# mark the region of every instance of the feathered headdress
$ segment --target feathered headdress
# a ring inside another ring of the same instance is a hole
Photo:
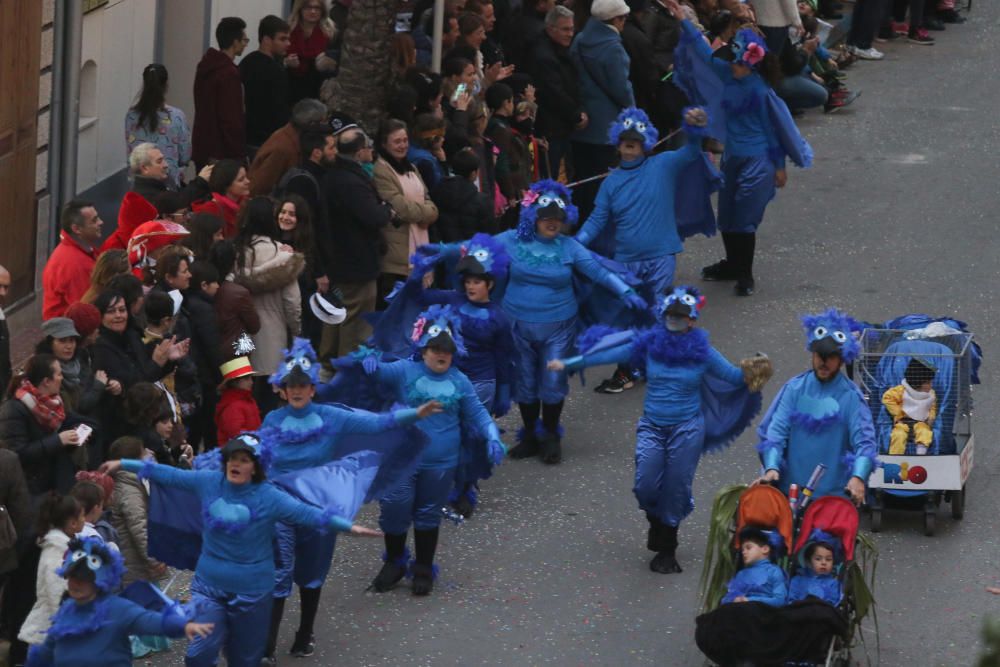
[[[270,375],[269,382],[273,385],[282,385],[287,383],[290,375],[295,374],[298,379],[305,379],[313,384],[319,384],[319,361],[316,353],[308,339],[295,337],[291,347],[283,351],[283,358],[274,374]]]
[[[802,316],[801,320],[806,334],[806,349],[811,352],[830,353],[838,352],[845,363],[850,363],[854,361],[860,351],[860,347],[852,332],[859,328],[858,323],[844,312],[831,308],[821,313]]]
[[[696,287],[685,285],[675,287],[671,292],[661,298],[656,305],[657,316],[661,318],[668,314],[674,314],[697,319],[700,311],[706,303],[706,299]]]
[[[814,546],[824,546],[832,551],[835,565],[841,564],[844,559],[844,550],[842,542],[839,538],[820,529],[816,528],[811,531],[807,541],[798,554],[798,560],[800,565],[804,567],[808,566],[807,559],[807,555]]]
[[[449,305],[435,305],[431,306],[420,314],[414,323],[410,338],[412,346],[415,352],[421,352],[431,341],[440,337],[445,337],[453,343],[458,354],[464,357],[467,353],[461,333],[461,322],[459,314]]]
[[[616,147],[624,139],[634,139],[642,142],[644,151],[648,153],[652,151],[659,138],[658,130],[651,121],[645,111],[636,107],[628,107],[621,111],[609,130],[609,142]]]
[[[501,280],[506,276],[510,263],[510,257],[503,245],[489,234],[478,233],[460,246],[460,255],[462,259],[470,257],[478,261],[490,276],[497,280]]]
[[[762,37],[753,30],[749,28],[743,28],[738,31],[732,40],[731,46],[736,62],[743,64],[752,68],[757,66],[768,52],[767,46]]]
[[[531,185],[521,202],[521,209],[516,234],[518,239],[522,241],[529,241],[535,239],[536,221],[541,217],[555,217],[560,219],[571,226],[575,226],[578,221],[578,210],[572,203],[570,190],[563,184],[549,179],[544,179]]]
[[[103,595],[117,590],[125,570],[122,557],[118,552],[108,547],[102,539],[95,537],[82,537],[71,540],[62,566],[55,572],[60,576],[66,578],[71,577],[92,582]]]

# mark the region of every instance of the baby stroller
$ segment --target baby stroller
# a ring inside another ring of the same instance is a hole
[[[924,533],[929,536],[934,534],[937,510],[942,501],[950,503],[952,518],[963,518],[966,499],[966,483],[974,462],[974,438],[971,424],[972,408],[971,385],[977,382],[976,367],[981,355],[971,333],[951,327],[913,329],[864,328],[859,341],[862,350],[856,364],[855,378],[872,412],[881,467],[872,472],[869,482],[872,532],[881,531],[883,511],[887,503],[894,501],[895,506],[920,508],[924,514]],[[931,425],[932,441],[923,454],[915,441],[916,428],[910,426],[904,453],[890,453],[894,422],[883,403],[885,393],[902,382],[909,366],[915,360],[933,371],[931,385],[936,396],[936,414]]]
[[[759,485],[748,488],[740,486],[723,489],[713,505],[712,525],[702,578],[702,591],[706,613],[697,618],[696,642],[706,656],[718,665],[782,666],[791,664],[836,666],[849,665],[851,648],[856,645],[855,634],[862,619],[873,610],[874,602],[862,568],[856,560],[857,545],[861,544],[863,554],[874,570],[874,551],[868,541],[858,542],[858,512],[846,498],[830,496],[818,499],[806,508],[797,525],[787,498],[773,486]],[[840,541],[844,558],[836,570],[844,595],[838,609],[813,597],[784,607],[773,607],[753,602],[719,605],[727,585],[741,563],[735,538],[746,525],[778,531],[792,548],[775,562],[788,573],[794,572],[797,553],[804,548],[813,529],[822,530]]]

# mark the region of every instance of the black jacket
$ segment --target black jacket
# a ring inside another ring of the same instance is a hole
[[[326,198],[330,229],[333,236],[332,261],[327,274],[332,283],[359,284],[375,280],[380,272],[380,258],[386,249],[380,231],[392,220],[392,208],[380,199],[372,180],[357,162],[338,156],[334,165],[324,177],[323,188]]]
[[[14,452],[0,448],[0,505],[6,508],[17,534],[17,541],[14,547],[0,551],[0,574],[9,572],[18,566],[18,546],[22,548],[33,542],[35,517],[24,474],[18,457]]]
[[[642,28],[652,43],[654,60],[657,66],[657,74],[660,78],[670,71],[673,65],[674,51],[679,42],[681,31],[679,22],[658,1],[654,0],[650,4],[650,8],[642,19]]]
[[[530,56],[525,66],[534,81],[538,111],[535,125],[536,133],[540,136],[552,139],[564,139],[569,137],[584,111],[579,94],[577,69],[569,55],[569,49],[559,46],[543,33],[542,37],[534,42],[530,49]]]
[[[510,29],[505,32],[504,50],[510,63],[516,66],[518,72],[525,68],[530,50],[536,41],[545,37],[544,31],[545,25],[545,13],[538,13],[522,6],[522,10],[512,17],[510,24]]]
[[[132,191],[140,195],[155,206],[157,196],[168,190],[167,182],[134,174]],[[190,206],[192,202],[210,197],[211,191],[207,181],[198,176],[178,191],[186,205]]]
[[[221,381],[220,366],[223,362],[220,351],[221,347],[219,329],[216,318],[213,300],[199,288],[192,287],[185,294],[182,308],[187,316],[192,341],[189,356],[198,368],[198,377],[202,385],[218,385]]]
[[[622,34],[623,45],[630,58],[629,80],[632,82],[636,106],[651,112],[656,103],[656,89],[659,79],[654,61],[654,49],[650,39],[635,16],[631,14],[627,19]]]
[[[474,184],[466,178],[459,176],[450,176],[443,179],[431,192],[431,199],[438,208],[439,218],[430,230],[437,233],[436,240],[448,243],[463,241],[480,232],[491,234],[497,233],[491,198],[477,190]]]
[[[298,166],[303,172],[289,178],[285,185],[285,192],[297,194],[305,199],[310,208],[312,227],[315,247],[305,252],[310,260],[307,267],[314,278],[327,274],[327,268],[331,263],[334,240],[329,224],[329,217],[323,192],[323,181],[329,168],[307,160]]]
[[[239,65],[240,74],[243,83],[246,125],[246,140],[248,145],[260,147],[273,132],[287,124],[290,116],[289,99],[289,78],[286,68],[275,58],[255,50],[242,59]]]
[[[55,490],[62,494],[66,494],[75,483],[75,472],[85,467],[86,453],[80,448],[63,446],[58,435],[61,427],[50,433],[44,431],[25,404],[16,399],[8,399],[0,407],[0,445],[17,454],[27,482],[29,493],[36,496]]]

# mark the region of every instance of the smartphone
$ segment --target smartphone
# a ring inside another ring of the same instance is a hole
[[[457,85],[451,99],[452,103],[456,103],[461,95],[467,91],[467,87],[465,83],[461,83]]]
[[[91,434],[93,429],[89,425],[85,424],[79,424],[75,430],[78,435],[79,439],[77,446],[81,446],[84,444]]]

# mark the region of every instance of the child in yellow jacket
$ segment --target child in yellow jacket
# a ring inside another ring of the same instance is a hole
[[[937,413],[936,395],[932,387],[932,381],[936,371],[933,366],[918,358],[913,358],[907,366],[902,383],[889,389],[883,394],[882,402],[888,412],[893,417],[894,424],[890,437],[889,455],[901,455],[905,453],[907,441],[912,427],[916,454],[925,455],[933,440],[933,423]]]

